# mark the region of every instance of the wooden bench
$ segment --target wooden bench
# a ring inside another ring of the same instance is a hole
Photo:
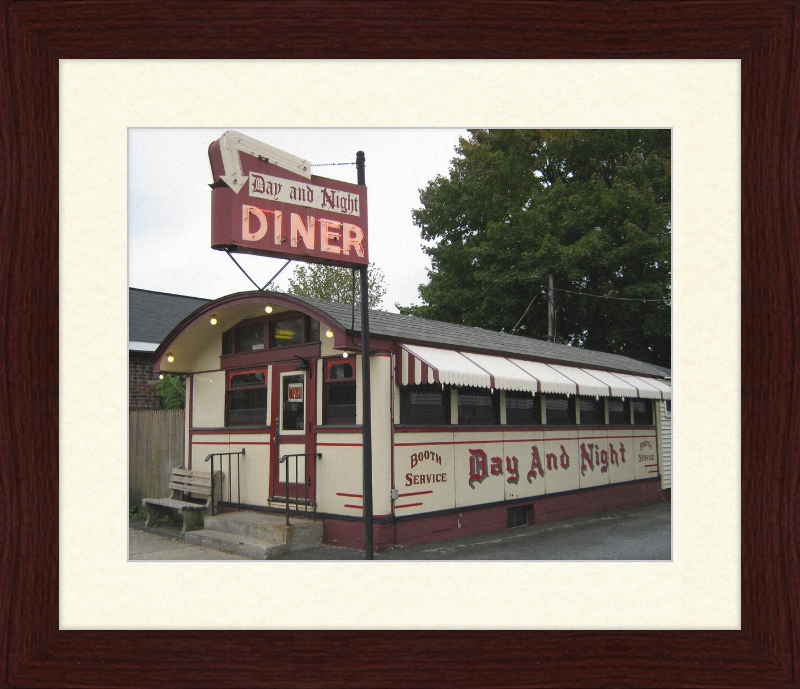
[[[171,492],[169,498],[143,498],[142,503],[147,513],[146,527],[151,527],[164,515],[172,511],[179,512],[183,522],[182,535],[189,531],[197,530],[203,527],[204,515],[210,512],[212,502],[210,474],[179,468],[174,468],[171,474],[169,486]],[[183,499],[183,494],[191,494],[206,497],[205,503]]]

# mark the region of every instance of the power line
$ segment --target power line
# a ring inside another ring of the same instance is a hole
[[[655,302],[670,303],[669,300],[659,299],[626,298],[602,295],[596,295],[583,292],[562,289],[560,288],[554,288],[555,291],[559,291],[598,298],[633,301],[644,302]]]

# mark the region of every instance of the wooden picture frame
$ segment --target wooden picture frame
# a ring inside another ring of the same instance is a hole
[[[143,2],[100,0],[1,0],[2,53],[0,83],[0,142],[4,188],[0,197],[0,329],[2,333],[0,432],[5,448],[0,466],[0,492],[4,508],[0,528],[0,687],[285,686],[435,686],[452,687],[537,686],[800,687],[800,465],[795,454],[799,426],[794,420],[800,326],[798,319],[800,145],[800,2],[794,0],[647,2],[558,1],[494,3],[483,0],[354,2]],[[742,631],[223,631],[59,631],[58,426],[58,309],[58,205],[40,200],[58,198],[59,59],[219,58],[232,54],[237,58],[600,58],[741,59],[742,84],[742,397]],[[30,217],[37,217],[38,249],[31,251],[23,230]],[[237,37],[235,54],[231,45],[232,26]],[[514,648],[513,663],[502,650]]]

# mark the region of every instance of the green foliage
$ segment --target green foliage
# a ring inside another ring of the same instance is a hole
[[[289,280],[289,293],[300,296],[314,297],[328,301],[351,304],[354,284],[355,284],[355,303],[360,304],[360,282],[357,274],[353,278],[353,271],[348,268],[315,264],[305,264],[295,268],[293,273]],[[375,308],[379,307],[386,293],[384,273],[374,263],[370,263],[368,269],[368,298],[370,307]]]
[[[633,301],[598,298],[556,290],[556,338],[561,343],[621,354],[663,365],[670,366],[671,146],[669,130],[471,130],[469,138],[461,140],[447,178],[439,176],[420,192],[422,207],[412,213],[430,256],[429,282],[418,289],[424,305],[399,308],[403,313],[510,332],[535,296],[533,304],[515,333],[543,339],[547,336],[547,284],[551,273],[557,290],[626,298]]]
[[[134,505],[130,507],[129,514],[129,518],[136,521],[145,521],[147,516],[145,511],[142,506],[138,505]]]
[[[162,404],[162,408],[167,409],[183,409],[185,405],[185,398],[186,394],[184,381],[184,377],[170,374],[164,374],[163,378],[158,380],[155,385],[157,394],[161,397]]]

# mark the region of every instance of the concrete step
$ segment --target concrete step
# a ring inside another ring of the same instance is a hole
[[[287,552],[288,546],[284,543],[255,538],[209,529],[201,529],[185,533],[184,539],[187,543],[226,551],[252,559],[261,560],[278,558]]]
[[[290,516],[290,526],[285,526],[285,515],[276,515],[257,512],[241,511],[205,517],[203,529],[186,533],[185,541],[225,550],[256,559],[267,559],[280,556],[293,548],[318,545],[322,544],[323,530],[323,522],[294,516]]]

